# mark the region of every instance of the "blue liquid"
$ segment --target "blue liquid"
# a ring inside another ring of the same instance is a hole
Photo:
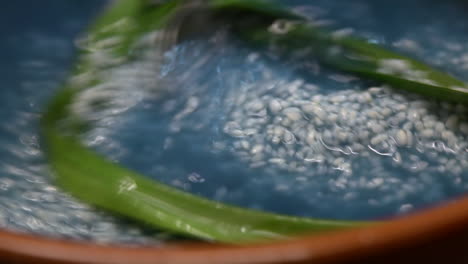
[[[318,92],[325,95],[347,90],[359,92],[368,88],[359,81],[351,86],[330,79],[327,75],[335,73],[324,70],[318,75],[305,76],[294,71],[291,64],[284,64],[261,57],[252,63],[244,62],[252,51],[240,42],[231,41],[220,51],[221,55],[206,67],[199,68],[193,83],[183,82],[177,93],[158,99],[147,97],[123,113],[104,119],[112,123],[100,123],[84,138],[88,142],[94,141],[93,147],[125,166],[140,172],[154,179],[209,198],[246,207],[294,215],[343,219],[376,219],[385,218],[422,208],[459,196],[467,190],[468,174],[466,170],[459,173],[413,173],[408,170],[394,167],[386,159],[375,159],[375,163],[366,163],[366,159],[354,161],[353,173],[345,184],[341,172],[327,172],[304,181],[295,179],[304,174],[279,170],[275,167],[248,168],[250,163],[241,159],[234,145],[237,140],[227,135],[223,130],[233,108],[226,105],[242,83],[255,84],[263,80],[265,70],[272,72],[277,83],[303,78],[308,82],[327,88]],[[38,132],[38,120],[45,103],[66,78],[73,61],[75,50],[73,42],[107,1],[50,0],[46,1],[10,1],[3,3],[0,12],[0,102],[3,108],[0,114],[0,227],[20,231],[65,238],[97,241],[107,243],[157,243],[166,239],[154,231],[145,230],[83,205],[54,187],[46,162],[42,154]],[[464,62],[453,60],[468,52],[468,24],[465,18],[465,6],[455,1],[360,1],[318,1],[305,13],[334,21],[330,27],[337,29],[349,27],[370,40],[414,56],[468,81],[468,67],[463,69]],[[182,44],[174,54],[181,54],[163,70],[170,80],[187,69],[198,57],[195,51],[202,52],[208,45],[202,41]],[[174,116],[184,108],[193,91],[194,83],[207,85],[197,95],[202,104],[182,121],[181,133],[174,133],[171,129]],[[421,48],[418,53],[393,45],[405,38],[415,40]],[[289,6],[310,5],[310,1],[286,1]],[[452,155],[447,155],[448,160],[458,160]],[[223,143],[224,149],[214,148]]]

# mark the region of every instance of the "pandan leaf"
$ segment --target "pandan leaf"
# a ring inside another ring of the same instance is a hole
[[[239,22],[232,18],[231,22],[234,26],[236,33],[244,39],[262,48],[274,46],[276,52],[281,51],[283,56],[294,59],[296,57],[301,60],[317,60],[324,64],[336,69],[355,74],[371,80],[392,85],[394,88],[401,89],[438,99],[468,104],[468,88],[467,84],[448,74],[433,68],[420,61],[408,57],[389,50],[379,45],[370,43],[366,40],[351,36],[340,36],[324,29],[319,28],[308,22],[304,18],[300,19],[286,20],[284,15],[272,19],[272,12],[265,11],[261,8],[251,8]],[[270,3],[277,14],[286,13],[286,8],[282,13],[280,6]],[[249,5],[254,5],[253,1],[249,1]],[[264,17],[264,20],[259,20],[258,17]],[[266,21],[271,22],[266,25]]]
[[[197,238],[230,243],[243,243],[288,238],[292,236],[360,226],[367,223],[360,222],[324,220],[294,217],[240,208],[205,199],[149,179],[108,160],[80,143],[79,134],[83,132],[83,121],[69,109],[80,91],[100,82],[98,75],[83,81],[70,80],[53,99],[42,117],[41,128],[48,160],[55,174],[58,186],[83,201],[95,206],[154,227]],[[129,55],[132,44],[143,33],[161,28],[182,1],[174,1],[161,5],[150,5],[138,0],[121,0],[116,2],[91,30],[88,47],[96,47],[98,42],[110,37],[120,37],[122,41],[111,49],[112,56],[119,57]],[[82,53],[77,68],[72,77],[100,70],[88,57],[94,51],[85,49]]]

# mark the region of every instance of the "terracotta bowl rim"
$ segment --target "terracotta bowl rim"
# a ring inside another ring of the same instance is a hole
[[[384,251],[390,248],[400,247],[434,239],[447,232],[454,232],[468,225],[468,195],[436,207],[390,221],[385,221],[365,227],[313,236],[308,236],[282,241],[240,246],[201,243],[183,244],[170,244],[161,248],[149,247],[137,247],[105,245],[47,238],[26,234],[20,234],[5,230],[0,230],[0,257],[23,261],[27,260],[42,261],[46,263],[109,263],[117,264],[124,263],[161,263],[179,264],[186,263],[196,264],[223,263],[235,264],[278,263],[291,263],[305,261],[317,261],[313,263],[352,259]]]

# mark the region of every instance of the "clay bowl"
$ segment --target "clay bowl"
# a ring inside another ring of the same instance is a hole
[[[223,264],[310,263],[318,264],[347,263],[441,263],[448,260],[452,263],[468,263],[468,254],[466,250],[468,243],[468,196],[438,207],[395,220],[384,222],[363,228],[325,234],[318,236],[308,236],[291,240],[272,243],[243,246],[232,246],[201,243],[185,244],[173,244],[163,248],[130,248],[111,246],[104,246],[61,240],[54,240],[28,235],[15,234],[8,231],[0,231],[0,263],[76,263],[87,264],[122,263],[148,264]]]

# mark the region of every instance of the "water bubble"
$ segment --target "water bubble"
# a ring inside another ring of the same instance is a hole
[[[199,174],[195,172],[193,172],[189,174],[187,178],[190,182],[197,183],[201,183],[205,182],[205,178],[204,178]]]

